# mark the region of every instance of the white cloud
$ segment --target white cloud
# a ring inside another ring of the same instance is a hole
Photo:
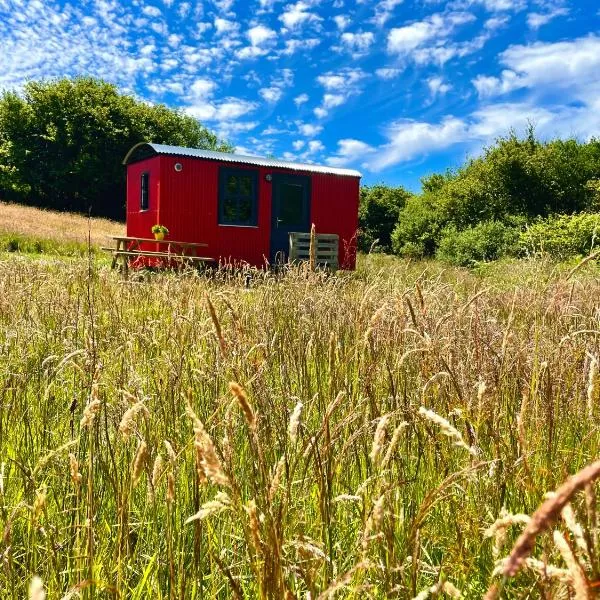
[[[317,22],[322,21],[322,18],[315,13],[310,11],[311,6],[308,3],[301,1],[285,6],[284,11],[279,17],[285,27],[292,30],[306,23]]]
[[[236,56],[241,59],[245,59],[254,58],[268,54],[276,39],[277,35],[275,31],[262,25],[258,25],[249,29],[246,35],[249,40],[251,45],[244,48],[236,52]]]
[[[370,169],[377,172],[396,164],[413,159],[418,156],[467,140],[467,127],[463,120],[448,116],[437,124],[433,124],[409,120],[401,120],[391,124],[387,129],[388,143],[378,148],[375,156],[367,161]]]
[[[366,77],[367,75],[362,69],[356,68],[346,68],[335,72],[328,72],[317,77],[317,80],[322,86],[328,90],[348,89]]]
[[[291,55],[295,54],[298,50],[310,50],[314,48],[320,44],[321,40],[314,38],[306,38],[304,39],[289,39],[285,41],[285,48],[282,52],[282,54],[287,55]]]
[[[356,163],[362,160],[367,156],[375,152],[375,148],[359,140],[353,139],[342,139],[338,141],[338,147],[336,155],[330,157],[325,161],[332,166],[347,166],[345,165]]]
[[[229,34],[230,35],[238,32],[239,26],[237,22],[220,17],[216,17],[214,21],[214,25],[216,30],[217,35]]]
[[[459,26],[474,21],[475,17],[471,14],[466,12],[452,12],[444,14],[440,13],[433,14],[423,20],[398,28],[394,28],[389,31],[387,43],[387,49],[389,53],[401,56],[408,56],[416,50],[425,46],[430,42],[438,42],[446,38]]]
[[[382,0],[376,5],[375,9],[375,13],[371,21],[382,28],[392,15],[395,8],[399,5],[403,3],[403,0]]]
[[[453,87],[449,84],[444,82],[443,78],[436,76],[437,77],[432,77],[427,80],[427,84],[433,98],[442,95],[446,94]]]
[[[317,140],[310,140],[308,144],[309,152],[312,153],[316,153],[321,151],[325,149],[325,147],[321,141]]]
[[[373,32],[361,32],[357,33],[345,32],[341,36],[341,41],[344,48],[355,56],[359,56],[363,54],[367,53],[375,38]]]
[[[308,94],[304,93],[302,93],[294,98],[294,103],[295,103],[297,107],[305,103],[309,100],[309,98]]]
[[[395,68],[380,68],[375,71],[376,76],[380,78],[385,80],[389,80],[394,78],[401,73],[401,69]]]
[[[507,25],[510,21],[510,17],[505,15],[497,16],[491,17],[486,20],[484,24],[485,29],[490,31],[494,31],[503,27]]]
[[[320,125],[308,124],[297,122],[296,124],[300,133],[307,137],[314,137],[320,133],[324,128]]]
[[[338,29],[342,31],[346,29],[351,22],[351,20],[348,16],[344,15],[337,15],[333,17],[333,19]]]
[[[212,0],[217,9],[221,12],[227,13],[232,10],[231,9],[235,1],[236,0]]]
[[[299,151],[305,146],[306,142],[303,140],[297,140],[292,143],[292,148],[293,146],[294,150]]]
[[[266,101],[271,104],[277,103],[280,99],[283,93],[280,87],[271,86],[273,87],[259,89],[260,96]]]
[[[162,16],[162,12],[161,11],[158,7],[150,5],[149,5],[142,7],[142,13],[147,16],[157,18]]]
[[[273,39],[277,37],[276,31],[262,25],[258,25],[248,29],[247,36],[252,46],[260,46]]]
[[[540,42],[529,45],[513,45],[500,54],[500,63],[507,67],[499,77],[479,76],[473,82],[481,96],[488,96],[507,93],[520,88],[529,88],[537,94],[552,93],[559,89],[568,90],[575,98],[586,99],[594,96],[600,86],[600,37],[592,35],[587,37],[564,42],[546,43]]]
[[[560,16],[564,16],[569,14],[569,9],[565,7],[560,7],[545,13],[532,12],[527,15],[527,24],[529,28],[535,30],[546,24],[555,18]]]
[[[229,98],[219,104],[214,104],[207,101],[202,101],[195,105],[191,105],[184,108],[185,112],[201,120],[212,121],[220,121],[220,122],[237,119],[255,110],[257,107],[256,103],[234,98]]]
[[[203,99],[208,98],[212,96],[217,85],[213,81],[203,78],[199,78],[194,81],[190,87],[190,91],[192,98],[196,101]]]

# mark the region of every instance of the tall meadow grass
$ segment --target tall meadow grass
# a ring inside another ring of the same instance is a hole
[[[593,474],[570,488],[534,532],[530,516],[567,477],[599,457],[600,281],[593,263],[571,274],[536,263],[514,263],[484,276],[432,264],[365,261],[357,272],[330,276],[300,268],[280,276],[256,273],[250,289],[244,289],[244,276],[227,270],[215,276],[152,274],[128,281],[88,260],[46,263],[8,258],[0,268],[0,598],[26,598],[31,586],[41,585],[48,598],[369,598],[483,597],[590,597],[600,566]],[[524,530],[530,545],[516,562],[506,562],[513,544]]]

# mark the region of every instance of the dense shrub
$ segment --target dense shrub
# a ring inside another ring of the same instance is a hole
[[[438,256],[457,264],[468,264],[474,261],[497,259],[512,250],[516,232],[515,227],[525,222],[553,215],[595,211],[600,208],[600,141],[593,139],[585,144],[573,139],[540,142],[531,128],[522,139],[513,133],[498,140],[479,157],[471,160],[454,172],[433,175],[422,180],[423,191],[421,195],[408,198],[400,212],[392,237],[392,250],[399,255],[420,257]],[[569,226],[575,228],[571,242],[565,239],[545,251],[562,256],[586,252],[590,245],[589,221],[576,225],[577,219]],[[542,234],[539,241],[527,236],[524,241],[537,251],[544,240]],[[562,235],[558,229],[554,237]],[[486,235],[495,236],[487,241]]]
[[[600,234],[600,213],[581,213],[572,215],[556,215],[538,221],[527,227],[525,231],[521,234],[519,244],[523,253],[530,254],[546,254],[559,259],[563,259],[575,255],[587,255],[598,246]]]
[[[473,226],[459,231],[452,225],[443,231],[436,256],[438,258],[460,266],[473,266],[476,262],[495,260],[505,255],[512,254],[517,250],[519,238],[519,227],[508,225],[499,221],[485,221]]]
[[[358,244],[361,251],[367,252],[376,247],[386,252],[391,251],[391,235],[398,220],[399,214],[406,202],[412,195],[402,187],[388,187],[381,184],[371,186],[363,186],[360,191],[359,218],[359,226],[360,234],[358,240]]]

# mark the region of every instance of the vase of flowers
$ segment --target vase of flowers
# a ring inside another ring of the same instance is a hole
[[[167,234],[168,236],[169,230],[163,225],[157,224],[153,226],[151,230],[156,240],[162,240],[164,239]]]

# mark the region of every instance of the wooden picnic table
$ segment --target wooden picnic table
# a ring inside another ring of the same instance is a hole
[[[102,249],[113,253],[112,269],[116,267],[120,258],[123,258],[123,266],[126,274],[128,271],[128,264],[131,257],[163,258],[169,261],[173,260],[181,264],[188,262],[192,262],[211,263],[216,261],[212,258],[199,256],[197,252],[199,248],[204,248],[208,246],[206,243],[198,243],[186,242],[168,239],[158,240],[154,238],[146,238],[127,236],[112,236],[112,239],[116,241],[116,247],[103,247]],[[165,246],[165,250],[146,250],[141,248],[142,243],[150,243]]]

